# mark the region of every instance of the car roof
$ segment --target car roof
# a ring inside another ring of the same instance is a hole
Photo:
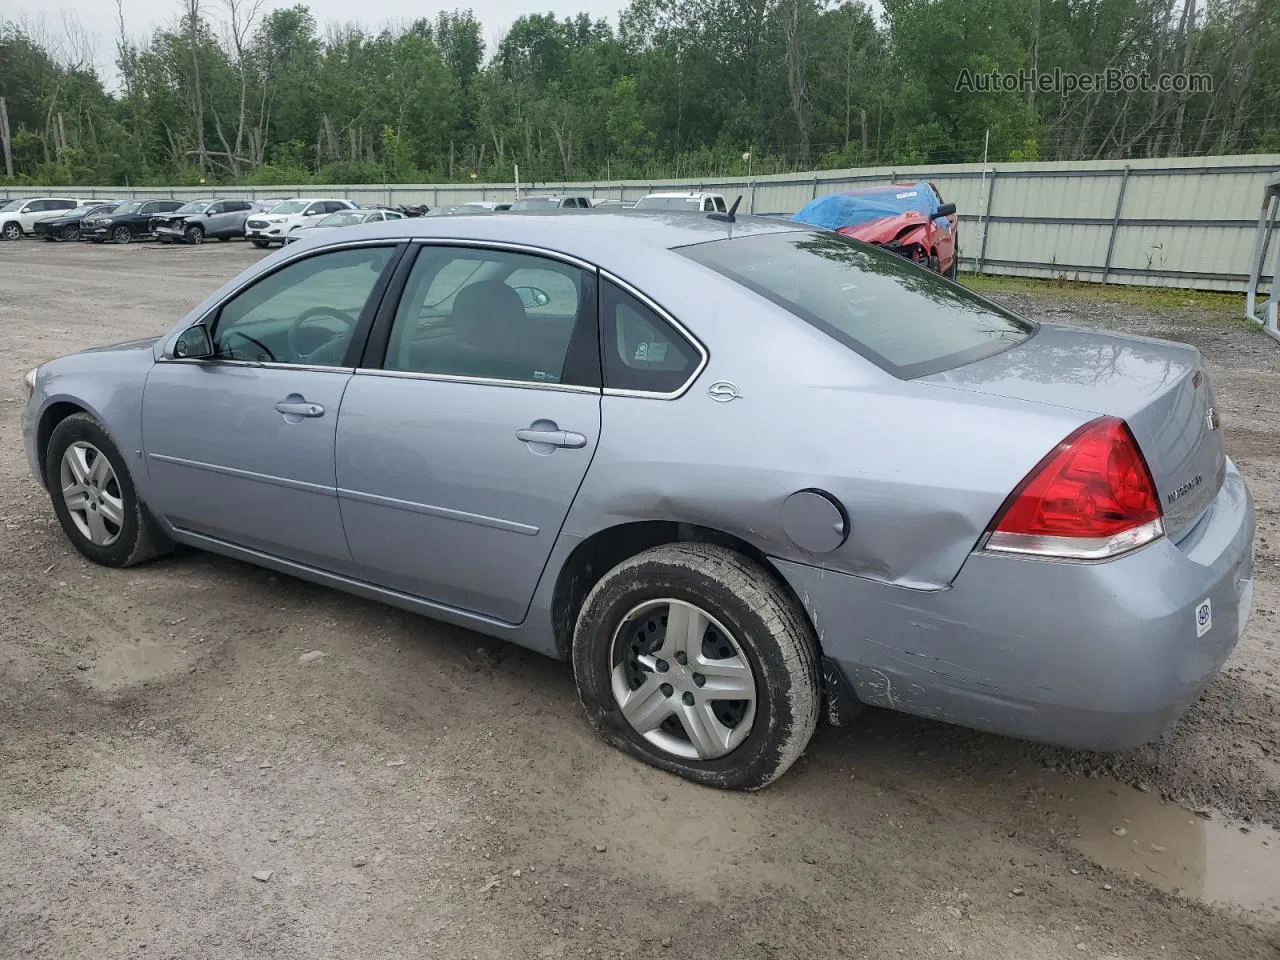
[[[708,196],[718,196],[719,194],[708,192],[655,192],[646,194],[645,198],[655,197],[656,198],[674,198],[689,199],[700,198]]]
[[[434,239],[521,244],[556,252],[623,271],[629,258],[648,253],[730,238],[765,234],[810,232],[814,229],[802,224],[742,216],[733,221],[661,210],[604,209],[552,217],[528,216],[515,212],[496,212],[486,216],[411,218],[376,222],[347,228],[342,242],[361,238]]]

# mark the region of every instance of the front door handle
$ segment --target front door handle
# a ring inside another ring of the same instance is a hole
[[[283,415],[313,418],[322,417],[326,411],[320,404],[303,401],[281,401],[274,404],[274,409]]]
[[[564,448],[577,449],[585,447],[587,443],[587,437],[580,433],[562,430],[523,428],[515,432],[516,438],[524,442],[549,445]]]

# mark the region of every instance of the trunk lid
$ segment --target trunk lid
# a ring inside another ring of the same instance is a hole
[[[1089,414],[1119,416],[1128,423],[1150,468],[1165,517],[1165,532],[1175,540],[1195,523],[1217,493],[1225,476],[1225,453],[1207,373],[1197,348],[1177,343],[1045,324],[1032,336],[1004,353],[920,379],[957,389],[1065,407]]]

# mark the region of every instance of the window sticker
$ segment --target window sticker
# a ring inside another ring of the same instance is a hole
[[[668,346],[667,342],[643,342],[638,345],[633,359],[638,362],[661,363],[665,361]]]

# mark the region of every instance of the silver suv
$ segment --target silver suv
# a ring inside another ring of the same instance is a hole
[[[235,199],[202,199],[189,202],[172,213],[151,218],[151,231],[161,243],[184,242],[194,244],[202,243],[207,237],[226,241],[244,235],[245,223],[249,215],[262,209],[260,205],[251,201]]]

